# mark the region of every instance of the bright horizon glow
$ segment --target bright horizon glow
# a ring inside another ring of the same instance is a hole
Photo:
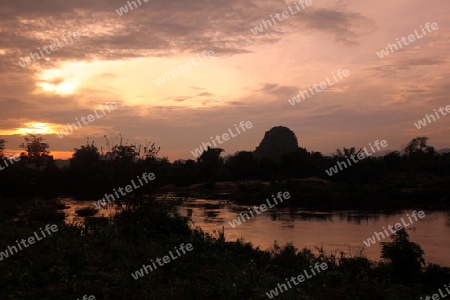
[[[296,133],[300,147],[329,154],[337,148],[362,146],[376,139],[387,140],[390,148],[399,150],[416,136],[428,136],[430,144],[437,149],[448,148],[449,115],[419,130],[413,124],[434,110],[448,105],[448,51],[450,47],[449,20],[445,12],[450,6],[448,0],[436,0],[434,5],[419,1],[404,0],[375,2],[348,0],[322,0],[281,22],[277,22],[256,36],[250,30],[293,4],[273,0],[224,4],[198,0],[194,10],[190,5],[173,5],[169,11],[175,18],[168,18],[164,4],[154,0],[120,18],[114,12],[119,6],[109,2],[99,6],[92,2],[78,2],[60,7],[67,15],[56,19],[54,8],[43,5],[32,13],[12,1],[5,5],[16,18],[0,20],[4,31],[21,38],[21,42],[5,40],[0,49],[2,68],[0,84],[2,112],[0,133],[12,149],[23,142],[22,135],[27,133],[42,134],[54,151],[70,151],[90,140],[101,141],[103,136],[121,133],[128,141],[151,140],[161,147],[160,155],[167,156],[172,160],[192,158],[191,150],[243,120],[252,122],[255,129],[224,144],[225,156],[240,150],[253,151],[270,128],[283,125]],[[25,68],[20,67],[18,62],[44,46],[48,46],[68,31],[80,33],[80,38]],[[287,100],[332,77],[339,70],[349,70],[350,76],[331,85],[293,107]],[[118,109],[60,138],[56,134],[102,107],[105,102],[118,102]],[[428,22],[436,22],[439,28],[408,44],[401,42],[398,49],[382,59],[376,53],[420,29]],[[164,76],[166,82],[158,86],[155,82]],[[92,15],[103,16],[92,21]]]
[[[24,134],[22,135],[31,134],[46,134],[50,133],[51,129],[46,123],[25,123],[25,128],[19,128],[17,131],[18,134]]]
[[[57,129],[63,126],[56,124],[40,122],[26,122],[20,127],[15,129],[5,130],[0,130],[0,134],[3,135],[22,135],[24,136],[30,134],[44,135],[55,134],[61,129]]]

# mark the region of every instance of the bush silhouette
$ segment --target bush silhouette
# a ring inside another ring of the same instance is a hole
[[[391,261],[390,267],[392,268],[394,279],[404,283],[414,283],[420,278],[422,266],[425,266],[425,261],[423,257],[424,253],[420,245],[409,241],[409,236],[403,227],[402,229],[396,232],[396,234],[390,237],[394,240],[391,242],[381,242],[382,247],[381,258]]]

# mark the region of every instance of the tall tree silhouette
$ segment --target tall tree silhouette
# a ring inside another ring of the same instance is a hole
[[[221,168],[223,164],[223,160],[220,156],[220,154],[225,151],[224,150],[220,148],[214,148],[208,147],[197,160],[203,172],[203,174],[207,180],[214,180],[213,175],[217,173]]]
[[[409,241],[409,236],[405,229],[402,228],[391,236],[392,242],[381,242],[382,250],[381,257],[391,263],[390,267],[392,268],[394,276],[398,279],[407,283],[415,283],[420,277],[422,266],[425,266],[424,252],[419,244]]]
[[[83,145],[79,148],[74,148],[75,152],[74,152],[70,161],[70,166],[78,168],[92,168],[97,167],[100,159],[100,154],[97,147],[95,145],[93,141],[91,144],[87,143],[86,145]]]
[[[45,138],[39,137],[33,134],[29,134],[29,135],[24,137],[25,142],[19,146],[26,151],[21,153],[21,156],[26,156],[28,163],[35,163],[38,170],[43,162],[44,158],[50,154],[50,150],[48,152],[49,144],[43,142]]]
[[[240,151],[237,155],[230,157],[229,161],[226,164],[233,176],[233,178],[238,180],[247,179],[256,175],[258,168],[258,162],[254,157],[252,152],[246,151]]]
[[[436,152],[435,151],[434,147],[430,146],[427,145],[429,137],[418,137],[413,139],[412,139],[404,149],[406,155],[411,156],[409,155],[420,154],[433,154]]]

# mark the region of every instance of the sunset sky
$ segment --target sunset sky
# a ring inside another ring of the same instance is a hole
[[[128,3],[123,0],[83,0],[71,1],[49,0],[0,1],[0,138],[7,140],[8,152],[17,153],[26,133],[43,134],[55,158],[66,158],[88,138],[102,145],[104,136],[113,137],[120,133],[128,140],[140,143],[151,140],[161,147],[160,156],[167,156],[170,160],[194,158],[191,152],[212,136],[221,135],[242,121],[251,121],[254,127],[220,145],[228,156],[239,150],[254,150],[270,127],[282,125],[294,131],[301,147],[329,154],[339,147],[364,147],[376,140],[387,140],[389,149],[398,150],[414,137],[428,135],[430,144],[438,149],[449,146],[450,116],[443,117],[419,130],[413,124],[436,109],[450,105],[450,65],[448,59],[450,43],[450,2],[446,0],[421,1],[417,0],[312,0],[312,5],[256,35],[250,30],[271,16],[295,7],[294,2],[274,1],[149,0],[121,16],[115,11]],[[349,71],[349,77],[293,106],[287,101],[302,91],[331,77],[340,69]],[[420,34],[427,22],[438,24],[439,28],[381,59],[376,53],[417,30]],[[70,124],[104,107],[104,102],[116,102],[118,107],[61,139],[56,134]],[[81,37],[22,68],[20,61],[62,39],[69,32],[78,32]],[[157,87],[155,80],[179,66],[193,61],[198,62],[192,69]],[[214,57],[198,61],[204,50],[214,52]]]

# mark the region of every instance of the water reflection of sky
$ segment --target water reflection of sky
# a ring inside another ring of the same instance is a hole
[[[76,210],[88,207],[95,208],[94,201],[80,201],[73,198],[67,197],[59,198],[60,201],[66,205],[66,209],[64,209],[65,217],[65,221],[67,224],[74,223],[83,222],[84,217],[80,217],[76,215]],[[108,217],[114,215],[116,211],[114,205],[110,204],[98,210],[97,214],[95,216],[99,217],[103,216],[104,217]]]
[[[248,213],[248,206],[237,205],[224,201],[220,201],[200,199],[188,199],[180,208],[180,214],[191,216],[194,226],[200,227],[207,232],[212,233],[224,227],[227,240],[234,240],[242,237],[265,250],[272,247],[275,240],[281,245],[292,241],[297,248],[307,247],[314,251],[316,247],[323,247],[327,253],[338,253],[342,251],[348,254],[356,254],[362,251],[369,259],[379,259],[381,248],[379,244],[366,247],[363,242],[374,235],[374,231],[381,232],[384,227],[400,222],[402,217],[409,224],[406,214],[410,214],[411,210],[390,213],[346,211],[342,212],[320,212],[302,209],[284,208],[272,208],[258,215],[254,212],[255,217],[233,228],[227,223],[238,217],[239,212]],[[424,251],[427,262],[438,263],[443,265],[450,266],[450,223],[450,212],[426,211],[426,217],[418,220],[406,227],[411,240],[421,245]],[[380,241],[389,241],[388,237]]]
[[[188,198],[179,208],[180,214],[191,217],[193,226],[200,226],[205,232],[213,233],[224,228],[227,240],[234,240],[242,237],[247,241],[252,242],[254,246],[260,246],[263,250],[272,247],[275,240],[281,245],[291,241],[299,249],[306,247],[312,250],[322,246],[327,252],[337,254],[341,251],[347,254],[356,254],[362,251],[369,259],[379,259],[381,248],[379,244],[366,247],[363,242],[374,235],[374,231],[381,232],[384,226],[393,225],[403,218],[409,224],[406,214],[412,212],[408,210],[388,214],[376,212],[363,213],[354,211],[336,212],[320,212],[302,209],[286,208],[271,208],[258,215],[254,212],[255,217],[233,228],[228,224],[242,212],[248,213],[248,206],[238,205],[225,201]],[[450,266],[450,212],[436,211],[425,211],[426,215],[406,228],[411,240],[419,244],[425,252],[425,258],[427,262]],[[76,215],[75,210],[86,207],[93,207],[93,202],[84,202],[69,198],[63,198],[63,202],[70,207],[64,210],[67,223],[84,220]],[[106,209],[101,209],[97,215],[107,217],[115,213],[115,208],[111,205]],[[389,241],[388,238],[381,241]]]

